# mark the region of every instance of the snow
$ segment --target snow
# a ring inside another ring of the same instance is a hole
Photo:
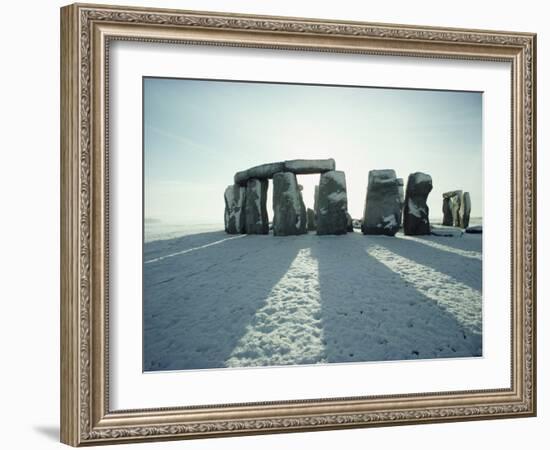
[[[321,183],[323,179],[323,177],[326,177],[331,179],[339,185],[342,189],[346,189],[346,184],[345,173],[342,171],[330,171],[324,173],[321,178]]]
[[[412,199],[408,199],[408,209],[411,214],[419,218],[422,218],[425,213],[425,209],[421,207],[417,207],[413,200]]]
[[[339,191],[335,192],[333,192],[327,196],[330,203],[335,203],[348,200],[347,199],[347,195],[345,191]]]
[[[390,229],[396,226],[397,225],[397,221],[395,217],[396,216],[392,214],[382,218],[382,223],[383,221],[385,225],[384,226],[385,229]]]
[[[431,234],[438,236],[455,237],[460,237],[464,234],[464,230],[458,227],[441,225],[431,225]]]
[[[271,235],[228,236],[222,231],[185,236],[176,239],[146,243],[144,247],[144,296],[143,305],[144,370],[174,370],[305,364],[314,364],[481,356],[482,310],[482,236],[475,234],[454,238],[432,236],[408,238],[399,233],[394,237],[350,233],[342,236],[319,236],[312,234],[274,239]]]

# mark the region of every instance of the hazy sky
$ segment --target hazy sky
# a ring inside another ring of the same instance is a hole
[[[441,218],[442,192],[459,189],[471,192],[472,216],[482,216],[482,93],[297,85],[144,78],[144,216],[170,222],[223,222],[224,203],[223,194],[227,185],[232,184],[234,172],[259,164],[297,158],[335,158],[337,169],[346,173],[349,210],[353,218],[361,218],[363,210],[369,169],[394,169],[405,183],[410,173],[419,171],[431,174],[434,187],[428,198],[431,218]],[[303,196],[307,207],[313,207],[314,185],[318,183],[319,175],[298,175],[298,182],[304,186]],[[271,185],[268,195],[269,214],[272,218]]]

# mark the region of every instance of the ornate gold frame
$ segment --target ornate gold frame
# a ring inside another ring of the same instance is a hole
[[[536,338],[535,334],[536,194],[535,130],[536,38],[535,34],[320,20],[76,4],[61,8],[61,441],[74,446],[135,441],[206,437],[464,420],[532,416],[536,414]],[[512,270],[512,384],[509,389],[283,402],[153,410],[110,411],[108,394],[108,270],[107,265],[108,187],[108,125],[106,68],[111,40],[128,40],[208,44],[212,45],[414,56],[418,57],[508,61],[512,67]]]

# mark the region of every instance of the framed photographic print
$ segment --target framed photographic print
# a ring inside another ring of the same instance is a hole
[[[61,8],[62,108],[61,440],[73,446],[96,444],[527,416],[536,414],[535,287],[536,35],[529,33],[443,28],[76,4]]]

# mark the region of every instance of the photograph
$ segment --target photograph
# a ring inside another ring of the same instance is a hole
[[[143,372],[339,364],[483,357],[483,92],[471,91],[414,89],[402,87],[334,85],[142,76],[143,189],[143,318]]]

